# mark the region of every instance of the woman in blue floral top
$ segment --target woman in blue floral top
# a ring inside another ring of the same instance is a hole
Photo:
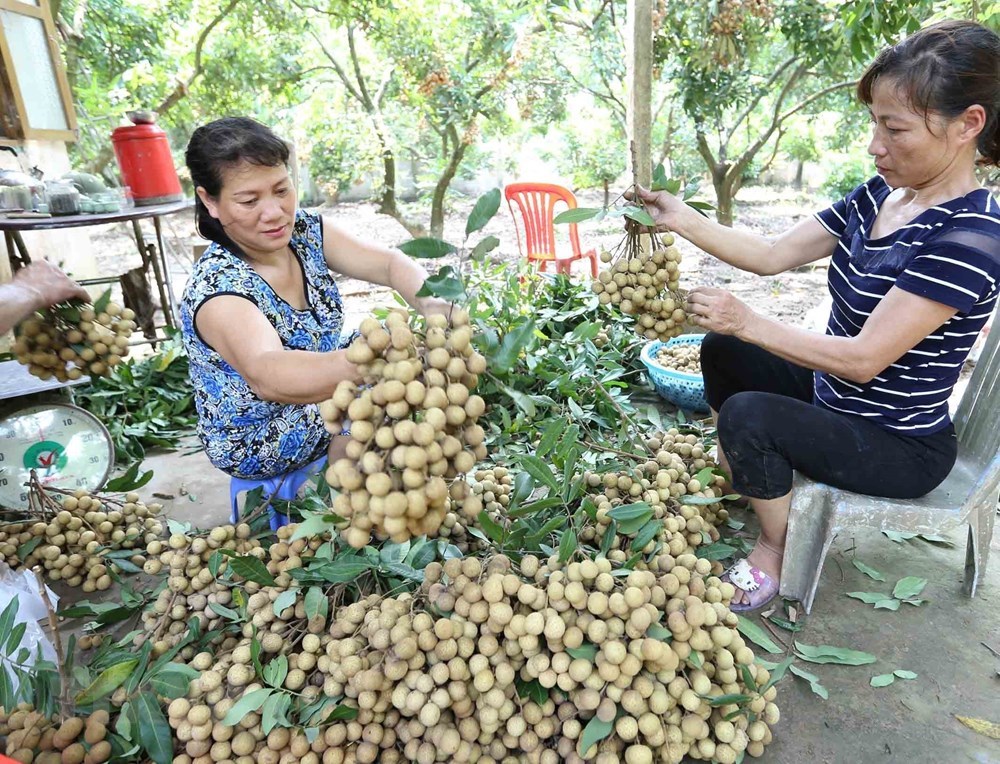
[[[249,118],[224,118],[196,129],[187,148],[186,161],[196,188],[196,224],[201,235],[213,242],[196,264],[182,298],[181,321],[199,419],[198,434],[213,465],[238,478],[262,479],[285,474],[344,446],[328,434],[316,404],[330,396],[339,380],[359,380],[357,368],[346,359],[342,301],[333,273],[391,287],[423,314],[445,311],[447,303],[415,296],[428,274],[400,251],[358,240],[319,215],[296,209],[296,195],[288,171],[289,147],[267,127]]]

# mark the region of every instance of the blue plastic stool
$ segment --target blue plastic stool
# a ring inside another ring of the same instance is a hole
[[[292,472],[266,479],[246,479],[231,477],[230,487],[231,505],[231,517],[234,525],[239,522],[238,497],[240,493],[261,487],[265,498],[270,497],[287,501],[293,500],[301,487],[307,480],[318,472],[327,461],[328,457],[324,456]],[[271,529],[275,530],[289,523],[288,514],[278,514],[270,504],[268,508]]]

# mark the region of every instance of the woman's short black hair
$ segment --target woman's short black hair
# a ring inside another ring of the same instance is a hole
[[[287,166],[290,154],[288,145],[268,127],[248,117],[225,117],[199,127],[193,133],[186,149],[185,160],[195,187],[203,187],[209,196],[217,198],[222,190],[224,169],[242,162],[268,167]],[[200,235],[238,254],[243,255],[242,249],[231,240],[219,220],[211,216],[201,199],[196,194],[195,203],[196,227]]]
[[[896,44],[881,51],[867,69],[857,85],[857,96],[862,103],[870,105],[875,82],[885,77],[907,96],[913,108],[926,116],[932,111],[952,120],[974,104],[982,106],[986,114],[986,122],[977,142],[982,164],[1000,165],[1000,42],[1000,35],[973,21],[949,20],[925,27]]]

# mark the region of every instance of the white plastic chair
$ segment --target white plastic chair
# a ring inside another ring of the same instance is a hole
[[[800,601],[808,614],[811,610],[824,560],[835,535],[848,527],[871,527],[889,531],[936,534],[969,524],[964,591],[969,597],[974,596],[977,586],[984,581],[1000,491],[1000,327],[994,325],[954,418],[960,448],[956,465],[942,484],[925,496],[914,500],[887,499],[857,494],[812,481],[797,473],[794,482],[780,586],[781,596]]]

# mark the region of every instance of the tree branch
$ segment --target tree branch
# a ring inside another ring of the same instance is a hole
[[[325,56],[331,63],[333,69],[337,74],[342,83],[354,99],[364,104],[365,102],[362,95],[350,80],[346,72],[334,55],[327,47],[318,34],[310,28],[310,34],[317,43]]]
[[[843,88],[856,86],[857,80],[843,81],[827,87],[811,95],[798,104],[781,115],[778,119],[779,123],[783,122],[801,110],[814,101],[830,93]]]
[[[373,108],[373,103],[367,89],[361,69],[354,40],[354,30],[353,26],[347,26],[348,36],[348,40],[351,59],[359,89],[363,96],[366,104]]]
[[[203,73],[202,57],[203,49],[208,37],[215,27],[238,5],[241,0],[231,0],[213,19],[202,31],[197,40],[195,48],[195,63],[193,73],[184,81],[179,83],[175,88],[161,103],[156,110],[161,115],[171,108],[186,95],[190,86]]]
[[[730,141],[733,135],[743,121],[746,120],[763,98],[771,92],[771,87],[785,71],[790,66],[798,60],[798,56],[792,56],[782,63],[769,78],[765,84],[759,89],[756,97],[746,106],[742,112],[737,115],[726,137],[726,144]]]

